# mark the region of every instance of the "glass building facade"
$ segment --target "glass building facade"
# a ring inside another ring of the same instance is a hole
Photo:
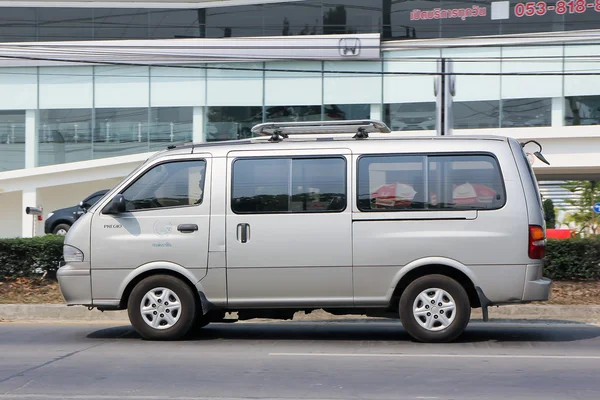
[[[474,2],[447,0],[306,0],[290,2],[182,9],[168,8],[168,2],[164,3],[165,8],[115,8],[3,7],[0,16],[0,42],[144,39],[243,37],[360,33],[380,32],[383,40],[444,38],[597,29],[600,9],[593,0],[587,0],[583,10],[562,0],[537,1],[534,8],[527,7],[527,2],[518,0],[500,1],[481,0]]]
[[[0,93],[9,95],[0,96],[0,172],[34,166],[42,166],[148,152],[163,149],[170,145],[194,140],[213,141],[250,137],[250,128],[260,122],[375,118],[384,120],[394,131],[430,131],[435,129],[435,101],[433,87],[438,58],[454,59],[457,91],[454,100],[454,129],[526,128],[600,124],[600,58],[600,45],[592,40],[572,42],[558,38],[552,42],[532,44],[514,44],[471,46],[468,38],[452,45],[414,49],[386,40],[457,37],[597,28],[600,12],[592,8],[580,14],[516,16],[522,12],[518,2],[502,2],[507,9],[492,15],[492,2],[478,2],[477,14],[471,4],[445,1],[304,1],[200,9],[36,8],[0,7],[0,42],[9,42],[238,37],[243,36],[276,36],[354,33],[381,33],[381,59],[357,61],[292,61],[201,63],[179,66],[92,65],[0,67]],[[35,165],[27,164],[27,150],[36,152]],[[26,137],[34,138],[37,146],[26,148]]]

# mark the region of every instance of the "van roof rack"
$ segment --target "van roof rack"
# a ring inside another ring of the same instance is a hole
[[[278,142],[285,138],[290,134],[321,134],[344,133],[355,133],[353,138],[358,139],[367,139],[370,132],[390,133],[391,132],[387,125],[381,121],[377,120],[335,120],[333,121],[314,121],[292,122],[272,122],[255,125],[250,131],[254,134],[272,137],[268,140],[274,142]]]

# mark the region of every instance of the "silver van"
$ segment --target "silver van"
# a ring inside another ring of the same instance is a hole
[[[472,308],[481,308],[487,321],[487,306],[548,300],[551,281],[541,276],[546,238],[540,194],[522,144],[511,138],[467,136],[412,138],[393,137],[385,124],[374,120],[261,124],[252,128],[256,138],[227,142],[181,145],[153,155],[99,201],[75,223],[65,238],[64,262],[57,274],[66,303],[108,310],[127,309],[132,326],[146,339],[178,339],[194,328],[224,320],[227,313],[236,312],[239,320],[258,318],[291,319],[295,312],[323,309],[331,313],[401,318],[403,327],[416,341],[444,342],[456,339],[468,325]]]

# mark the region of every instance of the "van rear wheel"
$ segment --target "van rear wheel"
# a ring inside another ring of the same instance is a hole
[[[168,275],[154,275],[143,280],[135,286],[128,300],[128,313],[130,321],[134,328],[144,339],[153,340],[176,340],[181,338],[188,332],[195,322],[197,302],[192,289],[179,279]]]
[[[422,342],[446,342],[453,341],[463,333],[469,321],[471,310],[469,299],[466,290],[456,281],[444,275],[427,275],[413,281],[403,292],[399,306],[400,316],[404,329],[415,339]]]

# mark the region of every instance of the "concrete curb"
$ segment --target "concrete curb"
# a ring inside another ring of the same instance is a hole
[[[0,321],[21,322],[90,322],[115,321],[129,323],[127,311],[113,311],[101,312],[95,309],[91,311],[84,307],[77,306],[71,307],[60,304],[6,304],[0,306]],[[580,305],[574,306],[548,305],[512,305],[500,307],[489,308],[490,320],[548,320],[554,322],[567,322],[600,323],[600,306],[584,306]],[[327,313],[322,310],[318,310],[308,314],[301,312],[295,314],[294,321],[338,322],[364,320],[378,320],[375,318],[362,317],[356,315],[338,316]],[[473,310],[472,319],[477,320],[481,319],[481,310]],[[254,321],[273,321],[271,320],[250,320]]]

